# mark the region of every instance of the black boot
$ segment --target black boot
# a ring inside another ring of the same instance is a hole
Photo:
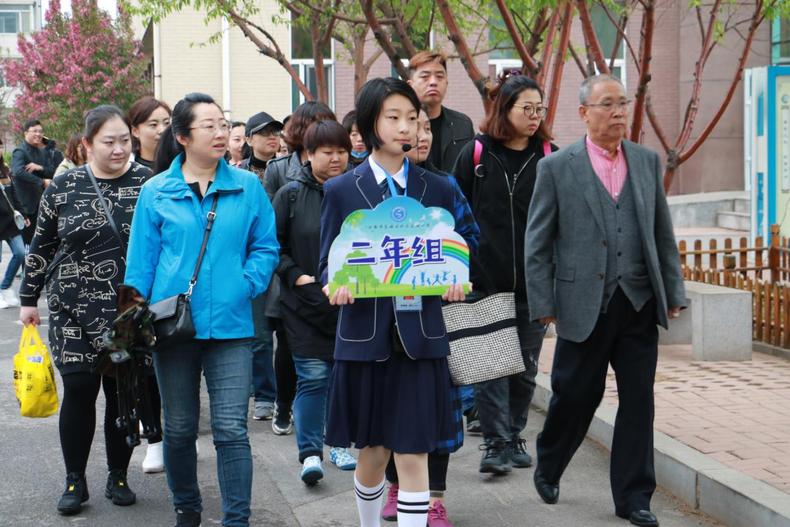
[[[75,473],[67,473],[66,484],[66,488],[59,501],[57,507],[58,512],[63,515],[71,515],[78,514],[82,508],[82,503],[86,502],[89,498],[87,484],[84,473]]]
[[[112,469],[109,471],[105,493],[107,498],[112,500],[113,504],[121,506],[128,506],[136,503],[136,494],[129,489],[126,477],[126,470],[118,469]]]

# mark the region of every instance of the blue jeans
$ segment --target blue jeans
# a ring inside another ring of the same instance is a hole
[[[195,445],[198,429],[200,405],[200,374],[202,369],[208,389],[213,437],[217,458],[217,469],[223,509],[223,526],[249,526],[252,477],[252,460],[247,431],[247,418],[251,377],[252,339],[196,340],[154,353],[154,365],[161,394],[164,422],[164,459],[168,483],[176,509],[202,512],[202,502],[197,480],[197,459]]]
[[[253,342],[252,377],[252,391],[255,402],[265,402],[274,403],[276,395],[276,385],[273,361],[273,331],[269,325],[268,318],[265,314],[266,293],[253,299],[253,319],[255,330],[255,337]]]
[[[12,257],[7,267],[2,283],[0,283],[0,289],[4,290],[10,288],[19,269],[24,262],[25,256],[25,246],[21,235],[17,235],[7,241],[8,244],[12,252]]]
[[[516,306],[517,328],[523,361],[526,368],[524,372],[506,377],[475,384],[475,396],[481,428],[486,443],[502,444],[517,438],[526,426],[529,408],[536,386],[535,379],[538,369],[538,362],[546,327],[538,322],[530,321],[528,306],[526,301],[517,301]]]
[[[326,405],[328,394],[332,363],[318,359],[299,357],[294,354],[293,359],[297,377],[297,385],[293,408],[296,437],[300,463],[310,456],[318,456],[323,460],[323,450],[324,428],[326,416]]]

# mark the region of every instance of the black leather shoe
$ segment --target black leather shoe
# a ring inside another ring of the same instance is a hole
[[[559,496],[559,484],[553,484],[547,481],[541,472],[536,468],[533,478],[536,490],[543,501],[548,504],[556,504]]]
[[[617,513],[617,516],[629,520],[631,524],[641,527],[659,527],[659,523],[655,515],[650,510],[636,510],[629,513]]]

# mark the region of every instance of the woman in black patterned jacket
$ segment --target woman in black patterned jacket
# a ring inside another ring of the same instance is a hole
[[[20,318],[24,324],[39,324],[38,299],[45,286],[49,311],[49,342],[52,355],[62,377],[64,391],[60,416],[60,437],[67,475],[66,489],[58,504],[58,511],[65,515],[79,513],[83,502],[89,498],[85,472],[95,428],[95,402],[101,385],[106,399],[104,427],[109,473],[104,495],[116,505],[132,505],[137,499],[128,486],[125,473],[133,450],[126,444],[124,433],[115,426],[118,410],[115,382],[113,378],[91,374],[91,367],[103,345],[101,336],[116,317],[117,289],[125,273],[125,255],[131,221],[141,186],[152,175],[148,168],[130,161],[131,143],[130,128],[120,109],[114,106],[104,105],[87,112],[83,140],[91,159],[90,163],[70,170],[55,178],[43,194],[35,234],[26,260],[25,273],[20,292],[21,307]],[[102,195],[103,207],[87,169],[88,165],[93,172]],[[116,234],[106,218],[109,210],[121,236]]]

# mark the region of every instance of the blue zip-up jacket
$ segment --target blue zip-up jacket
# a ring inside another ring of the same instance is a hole
[[[125,284],[134,287],[152,303],[187,291],[189,282],[197,260],[207,219],[215,193],[219,193],[216,218],[191,301],[192,316],[197,339],[225,339],[246,338],[254,335],[251,300],[266,291],[273,272],[279,261],[279,250],[274,213],[268,197],[255,174],[231,167],[223,160],[219,161],[214,181],[201,202],[187,185],[181,169],[183,158],[180,154],[166,171],[151,179],[143,185],[133,218],[128,248]]]

